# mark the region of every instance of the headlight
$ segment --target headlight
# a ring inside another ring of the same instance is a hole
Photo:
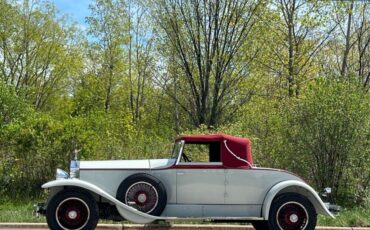
[[[67,179],[69,177],[68,173],[63,170],[58,168],[56,171],[56,178],[57,180],[62,179]]]
[[[76,160],[72,160],[70,164],[70,178],[79,178],[79,168],[80,162]]]

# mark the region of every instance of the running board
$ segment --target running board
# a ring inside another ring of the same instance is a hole
[[[223,220],[228,221],[226,220],[236,221],[240,220],[241,221],[262,221],[265,219],[262,217],[169,217],[157,216],[158,220]]]

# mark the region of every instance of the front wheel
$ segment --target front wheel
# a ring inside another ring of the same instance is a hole
[[[98,222],[99,213],[98,208],[96,202],[89,194],[72,190],[68,190],[66,191],[62,191],[55,195],[50,201],[47,207],[46,213],[46,217],[48,225],[52,230],[88,230],[95,229]]]
[[[314,230],[316,225],[317,215],[315,209],[309,200],[305,197],[299,194],[292,193],[288,193],[279,196],[273,201],[272,206],[270,210],[268,223],[269,229],[292,230]]]

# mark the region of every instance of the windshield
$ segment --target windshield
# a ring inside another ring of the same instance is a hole
[[[179,140],[181,141],[176,141],[174,145],[171,157],[171,159],[178,159],[178,155],[180,154],[184,141],[183,141]]]

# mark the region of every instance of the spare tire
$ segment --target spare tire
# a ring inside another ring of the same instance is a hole
[[[144,173],[138,173],[130,176],[123,180],[119,187],[117,191],[116,198],[122,202],[142,212],[152,215],[156,216],[160,216],[164,209],[166,205],[167,201],[167,196],[165,188],[161,181],[151,175]]]

